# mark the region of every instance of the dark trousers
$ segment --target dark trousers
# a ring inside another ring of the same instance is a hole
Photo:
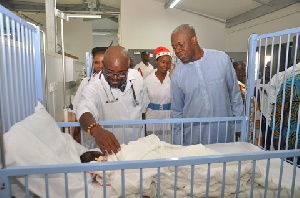
[[[264,115],[262,115],[261,127],[262,131],[263,146],[267,149],[265,150],[270,150],[271,140],[272,131],[270,127],[271,126],[266,126],[266,119]],[[266,128],[267,130],[267,137],[266,136],[265,134],[266,132]],[[265,142],[265,137],[268,139],[266,139],[266,140]]]

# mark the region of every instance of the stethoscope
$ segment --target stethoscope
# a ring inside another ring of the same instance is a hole
[[[105,92],[107,100],[106,99],[106,103],[113,103],[119,100],[117,99],[119,98],[115,98],[111,90],[111,86],[109,90],[111,91],[110,92],[110,93],[112,97],[112,99],[109,99],[106,89],[105,89],[103,84],[101,80],[102,70],[99,76],[99,79]],[[135,92],[132,81],[130,80],[129,80],[131,84],[131,88],[133,93],[133,105],[135,108],[138,104],[139,106],[139,102],[137,101]]]

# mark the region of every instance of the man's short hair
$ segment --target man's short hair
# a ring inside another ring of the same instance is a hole
[[[146,51],[142,51],[144,52],[141,52],[141,56],[143,56],[145,54],[150,54]]]

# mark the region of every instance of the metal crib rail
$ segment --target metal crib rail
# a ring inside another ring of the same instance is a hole
[[[284,76],[282,84],[283,86],[283,95],[286,95],[286,84],[288,69],[292,69],[292,75],[288,78],[292,77],[292,88],[293,85],[297,69],[299,74],[299,68],[296,68],[297,60],[300,60],[299,45],[300,27],[296,28],[271,33],[261,35],[253,34],[249,37],[248,48],[247,84],[246,105],[246,116],[248,121],[247,130],[248,134],[257,132],[256,137],[252,139],[248,138],[249,141],[253,143],[257,140],[259,145],[265,149],[267,149],[266,145],[270,143],[270,149],[273,149],[273,142],[275,123],[275,113],[278,108],[275,104],[276,104],[277,95],[280,89],[281,85],[279,81],[279,76],[281,72],[284,72],[283,76]],[[291,119],[292,99],[295,94],[291,88],[291,96],[289,102],[289,117]],[[297,146],[299,131],[300,118],[298,115],[298,121],[295,144]],[[268,60],[270,60],[270,76],[267,76],[266,65]],[[252,117],[250,110],[254,103],[254,121],[251,126]],[[277,149],[280,149],[280,142],[282,141],[288,143],[288,138],[281,140],[281,134],[279,136],[279,145]],[[283,132],[283,123],[281,118],[280,129],[280,134]],[[261,114],[257,114],[258,101],[260,104],[259,109]],[[271,138],[269,138],[267,134],[271,128]],[[288,131],[290,131],[291,126],[289,121],[288,126]],[[263,126],[263,116],[266,117]],[[282,100],[282,105],[284,104],[285,100]],[[266,78],[269,78],[269,82],[267,82]],[[253,103],[251,98],[255,98]],[[282,109],[280,114],[283,115]],[[295,113],[300,115],[298,111]],[[274,87],[273,83],[276,82]],[[262,133],[266,130],[265,134]],[[275,97],[275,102],[273,101]]]
[[[250,153],[228,154],[222,155],[200,156],[177,158],[164,159],[146,160],[127,161],[109,162],[101,163],[79,164],[44,165],[36,166],[12,167],[2,170],[0,170],[0,184],[7,183],[5,184],[10,184],[9,179],[11,177],[20,176],[24,176],[26,182],[25,186],[28,188],[28,177],[31,175],[44,175],[46,188],[48,184],[48,180],[51,174],[63,173],[64,174],[83,172],[84,174],[84,179],[86,182],[87,177],[86,172],[102,171],[105,176],[106,171],[121,170],[123,180],[122,187],[122,194],[126,195],[125,188],[126,183],[124,170],[135,169],[140,170],[140,174],[142,175],[144,169],[153,168],[157,168],[157,173],[160,174],[160,169],[164,167],[175,167],[175,175],[179,169],[176,168],[183,166],[191,166],[191,178],[194,178],[194,170],[196,165],[208,165],[207,180],[208,184],[210,180],[209,173],[212,164],[223,163],[222,187],[221,196],[225,196],[224,195],[226,168],[226,163],[233,162],[238,162],[239,174],[237,175],[238,179],[240,176],[241,162],[245,161],[249,161],[253,163],[252,172],[252,178],[256,177],[255,176],[256,161],[261,160],[268,160],[265,184],[267,187],[269,173],[270,159],[277,158],[281,158],[281,168],[283,165],[283,159],[290,157],[300,157],[300,149],[296,150],[261,152]],[[10,197],[10,187],[5,185],[0,192],[1,197]],[[293,197],[296,175],[293,174],[291,190],[291,196]],[[158,175],[157,187],[157,196],[160,192],[160,178]],[[174,185],[174,198],[176,196],[177,178],[175,176]],[[67,176],[65,176],[66,184],[66,197],[68,197],[68,185]],[[251,194],[255,190],[253,185],[254,179],[252,179],[251,190]],[[87,183],[85,182],[85,194],[88,198],[87,187]],[[281,182],[282,171],[279,178],[279,187],[281,186]],[[236,188],[238,193],[240,184],[238,181]],[[294,174],[296,170],[296,163],[294,163],[293,168]],[[192,185],[191,192],[191,198],[193,194],[193,185]],[[206,191],[208,197],[209,187],[207,186]],[[48,190],[45,197],[50,197]],[[142,179],[139,184],[142,188]],[[107,196],[107,194],[103,194],[103,198]],[[278,194],[280,197],[280,189]],[[106,187],[104,184],[104,190]],[[26,192],[29,192],[27,188]],[[192,180],[191,184],[193,184]]]
[[[235,133],[237,130],[237,126],[240,125],[241,127],[241,133],[240,137],[241,141],[245,141],[246,139],[245,123],[246,123],[245,117],[222,117],[200,118],[187,118],[167,119],[157,120],[159,119],[139,120],[133,120],[111,121],[99,121],[103,128],[108,127],[112,130],[114,134],[116,128],[122,128],[123,133],[123,137],[122,141],[125,142],[125,128],[132,128],[133,138],[135,135],[135,133],[138,128],[142,128],[142,137],[146,136],[145,130],[145,126],[148,125],[153,126],[152,130],[152,134],[155,134],[155,124],[163,124],[163,134],[167,131],[164,127],[166,124],[170,124],[171,129],[171,133],[174,134],[174,126],[176,125],[181,127],[181,140],[183,139],[183,130],[184,125],[188,125],[192,126],[194,124],[198,124],[201,126],[201,124],[209,124],[209,128],[213,124],[218,124],[218,126],[222,124],[226,126],[226,138],[229,142],[228,138],[230,137],[231,130],[235,131],[234,134],[233,141],[237,141],[236,138]],[[69,129],[71,127],[77,127],[81,125],[77,122],[57,122],[58,126],[63,128],[65,127]],[[208,142],[211,143],[210,137],[212,133],[219,133],[214,131],[210,130]],[[199,132],[191,127],[191,133],[196,133],[201,132],[201,127]],[[228,127],[229,123],[233,125],[231,129]],[[200,136],[199,144],[201,141],[201,134]],[[221,142],[218,137],[217,142]],[[172,143],[174,139],[172,134]],[[183,140],[180,144],[183,145]],[[217,129],[221,131],[220,127]],[[162,141],[165,138],[164,135]],[[130,140],[135,140],[134,138]]]
[[[9,130],[11,126],[27,117],[33,113],[38,100],[43,100],[42,75],[40,44],[40,38],[39,27],[30,24],[13,13],[1,5],[0,6],[0,50],[2,58],[0,62],[0,88],[1,86],[0,101],[1,131],[0,135],[3,140],[3,134]],[[3,147],[4,142],[1,142],[1,157],[2,167],[5,167]]]

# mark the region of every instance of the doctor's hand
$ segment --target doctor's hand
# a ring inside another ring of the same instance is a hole
[[[115,136],[111,132],[104,129],[100,126],[96,126],[92,128],[91,131],[95,139],[96,143],[100,148],[101,152],[105,155],[110,155],[114,153],[116,154],[117,152],[121,150],[120,144],[119,143]]]

